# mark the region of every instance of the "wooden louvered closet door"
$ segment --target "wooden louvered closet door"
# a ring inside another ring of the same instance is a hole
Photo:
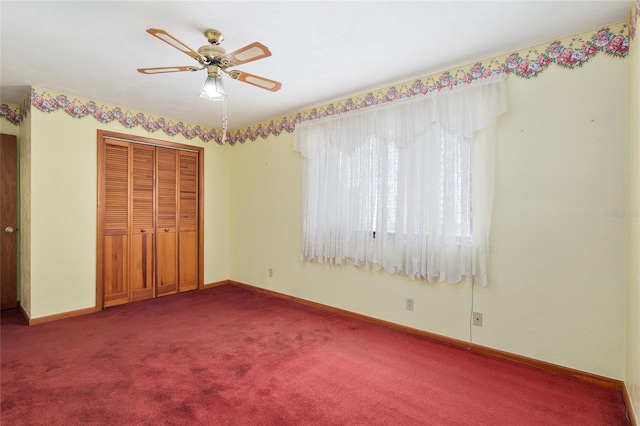
[[[188,152],[179,152],[179,226],[178,230],[179,264],[179,291],[186,291],[195,289],[199,286],[197,281],[198,273],[198,261],[197,252],[198,248],[197,229],[198,195],[198,184],[197,180],[198,172],[198,159],[196,153]]]
[[[154,297],[154,205],[154,168],[155,148],[151,146],[138,144],[131,144],[132,159],[131,164],[131,214],[132,218],[131,239],[131,253],[130,262],[131,270],[130,277],[131,297],[132,301],[150,298]]]
[[[99,131],[98,168],[98,253],[96,306],[100,308],[199,288],[203,287],[202,276],[201,182],[202,176],[200,168],[203,153],[201,148],[193,147],[193,152],[182,149],[176,144],[160,143],[169,146],[159,146],[144,138],[144,143],[135,142],[140,138],[132,137],[133,141],[122,140],[124,134],[112,139]]]
[[[129,302],[129,226],[130,222],[129,207],[129,143],[117,141],[109,141],[104,143],[103,186],[103,214],[102,257],[101,261],[102,279],[104,290],[104,306],[111,306]]]
[[[178,277],[177,222],[178,205],[177,200],[177,183],[178,150],[157,147],[156,165],[157,175],[157,252],[157,296],[176,293],[178,289]]]

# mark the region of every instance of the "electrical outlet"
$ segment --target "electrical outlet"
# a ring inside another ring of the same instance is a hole
[[[472,318],[472,324],[475,326],[482,327],[482,313],[474,312],[473,311]]]
[[[411,298],[407,298],[406,301],[406,310],[413,311],[414,309],[414,300]]]
[[[271,278],[273,277],[273,268],[269,268],[268,271],[268,277]]]

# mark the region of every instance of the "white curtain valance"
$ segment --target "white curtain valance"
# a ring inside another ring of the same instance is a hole
[[[472,138],[474,133],[489,126],[496,118],[506,112],[507,106],[505,83],[506,75],[502,74],[464,86],[458,86],[418,97],[379,105],[360,110],[352,111],[336,116],[322,118],[297,124],[294,135],[294,149],[307,158],[312,158],[320,145],[331,144],[338,144],[343,148],[352,148],[371,135],[384,135],[392,131],[399,143],[407,142],[415,136],[425,133],[427,129],[437,123],[445,128],[460,131],[466,138]]]

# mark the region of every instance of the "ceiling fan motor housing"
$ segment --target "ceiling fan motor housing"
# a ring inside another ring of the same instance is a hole
[[[214,64],[219,65],[225,67],[230,65],[229,61],[226,57],[226,50],[223,48],[213,44],[211,45],[204,45],[198,49],[198,53],[205,57],[208,61],[207,64]]]

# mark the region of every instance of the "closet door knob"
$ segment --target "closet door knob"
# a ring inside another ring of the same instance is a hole
[[[165,228],[164,230],[165,232],[169,232],[169,228]]]
[[[139,232],[145,233],[146,231],[146,229],[141,229],[141,231]]]
[[[7,226],[4,230],[5,232],[10,234],[13,233],[14,233],[15,229],[13,227],[9,226]]]

